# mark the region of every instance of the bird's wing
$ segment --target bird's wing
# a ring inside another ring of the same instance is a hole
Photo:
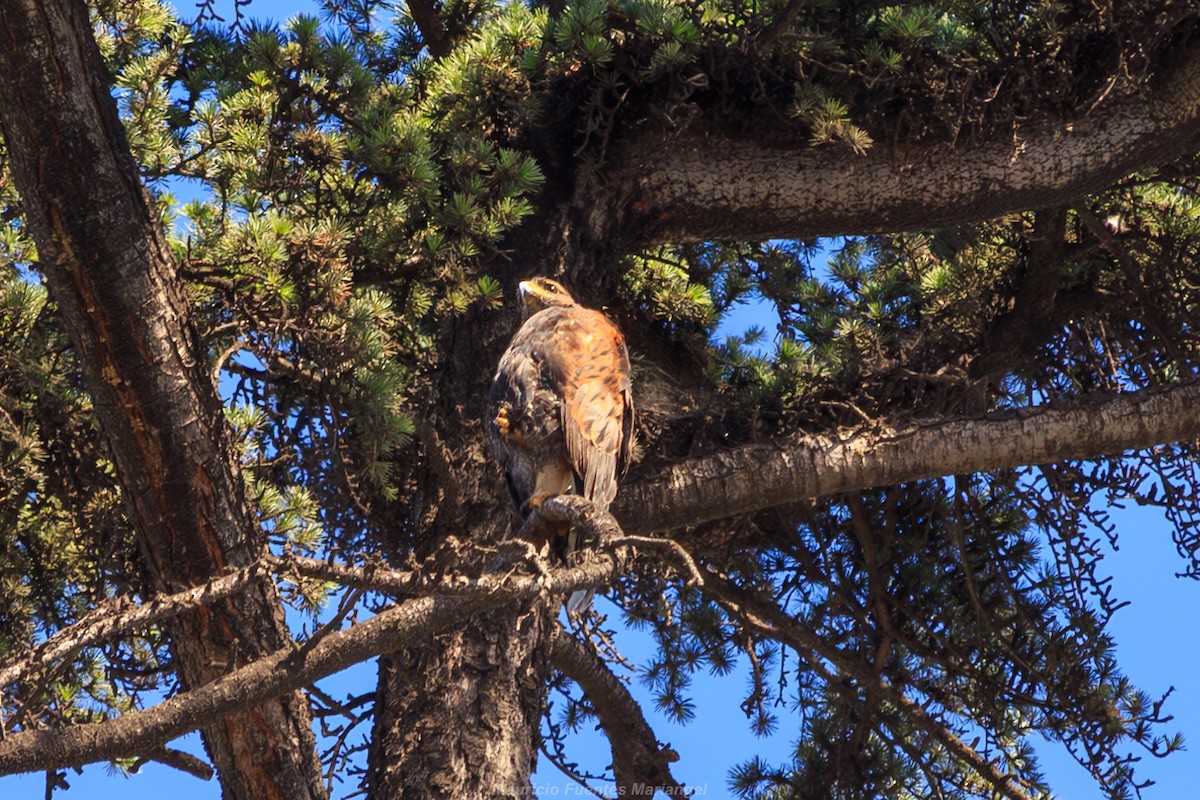
[[[633,411],[628,353],[622,335],[601,312],[575,307],[565,324],[560,324],[560,335],[556,337],[556,354],[560,367],[562,398],[562,425],[569,459],[581,482],[580,493],[605,509],[615,498],[618,479],[628,464],[633,435]]]
[[[489,447],[504,469],[516,502],[520,507],[536,494],[557,494],[571,489],[572,467],[568,462],[561,426],[562,387],[558,369],[555,365],[557,314],[562,309],[550,309],[533,316],[518,331],[501,360],[491,386],[485,425]],[[497,422],[502,410],[505,415],[506,431]]]

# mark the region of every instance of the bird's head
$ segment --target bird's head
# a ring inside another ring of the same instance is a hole
[[[523,314],[527,317],[543,309],[554,306],[572,306],[576,304],[574,300],[566,289],[557,281],[543,277],[536,277],[519,283],[519,291],[523,305]]]

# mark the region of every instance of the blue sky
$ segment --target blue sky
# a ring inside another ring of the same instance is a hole
[[[1143,793],[1148,800],[1171,800],[1195,795],[1200,768],[1200,672],[1194,667],[1200,657],[1200,584],[1174,576],[1182,567],[1161,514],[1133,508],[1116,514],[1121,534],[1119,551],[1108,553],[1102,566],[1113,576],[1114,594],[1131,604],[1117,613],[1110,629],[1117,641],[1120,664],[1134,683],[1156,697],[1175,687],[1166,709],[1176,717],[1169,727],[1196,742],[1197,749],[1139,765],[1140,777],[1158,782]],[[640,697],[659,739],[672,745],[682,756],[674,768],[675,777],[697,790],[697,797],[727,798],[726,778],[730,767],[757,755],[774,764],[785,761],[796,733],[794,720],[783,718],[778,732],[768,740],[754,738],[739,707],[747,681],[744,670],[720,679],[700,674],[692,687],[697,717],[684,727],[657,715],[651,699],[635,679],[631,689]],[[73,790],[67,797],[120,797],[124,800],[217,800],[221,794],[216,780],[208,783],[153,763],[131,779],[122,779],[104,765],[87,766],[81,775],[67,775]],[[1039,749],[1043,767],[1064,800],[1085,800],[1099,796],[1090,779],[1060,748],[1047,746]],[[375,680],[374,663],[366,663],[321,682],[322,689],[336,698],[371,690]],[[589,731],[577,737],[575,756],[583,767],[600,770],[609,762],[607,746],[601,734]],[[541,797],[582,797],[577,787],[543,760],[534,781]],[[8,800],[33,800],[44,796],[44,779],[39,775],[0,778],[0,796]],[[279,19],[315,7],[309,1],[254,0],[249,9],[253,17]],[[723,326],[726,333],[739,333],[754,324],[773,332],[774,320],[764,319],[763,309],[747,306],[737,310]],[[637,662],[650,654],[648,637],[629,631],[619,641],[622,651]],[[172,745],[199,752],[198,738],[194,733]],[[597,601],[600,611],[613,610],[603,599]],[[192,13],[192,2],[182,3],[186,13]]]

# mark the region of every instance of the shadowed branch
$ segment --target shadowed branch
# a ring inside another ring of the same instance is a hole
[[[629,693],[626,687],[607,667],[601,658],[559,626],[551,642],[551,662],[574,681],[587,695],[612,748],[613,766],[619,797],[653,796],[656,788],[661,787],[674,796],[686,796],[686,789],[672,777],[669,764],[678,758],[669,748],[660,745],[644,716],[640,705]]]

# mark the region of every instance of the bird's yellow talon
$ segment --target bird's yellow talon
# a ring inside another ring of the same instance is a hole
[[[509,417],[509,412],[507,407],[501,407],[498,411],[494,421],[495,426],[500,437],[510,440],[519,445],[523,445],[524,441],[519,431],[513,424]]]

